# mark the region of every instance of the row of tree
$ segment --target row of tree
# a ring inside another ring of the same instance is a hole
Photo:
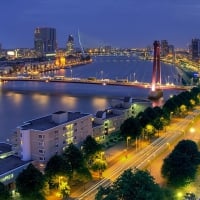
[[[187,110],[192,109],[195,105],[200,103],[200,88],[194,88],[190,91],[183,92],[167,100],[162,108],[157,107],[151,108],[150,107],[140,113],[134,118],[132,117],[124,121],[120,129],[124,138],[130,137],[134,139],[142,135],[146,137],[151,137],[156,131],[159,132],[166,125],[170,123],[172,114],[181,117],[187,115]],[[161,199],[176,199],[174,191],[168,188],[162,188],[155,182],[153,177],[149,173],[148,171],[144,171],[137,169],[128,169],[110,186],[100,188],[95,198],[97,200],[119,200],[117,199],[129,200],[133,199],[135,200],[148,199],[152,200]],[[164,160],[161,171],[162,175],[167,181],[168,185],[178,187],[182,186],[189,183],[194,180],[200,161],[200,153],[196,144],[196,143],[190,140],[183,140],[178,143],[174,149]]]
[[[173,200],[174,195],[173,194],[173,193],[165,188],[161,188],[156,182],[155,184],[154,178],[150,175],[148,171],[138,170],[139,169],[131,170],[133,169],[128,169],[123,172],[123,173],[112,185],[105,188],[101,187],[96,195],[95,200],[117,200],[121,199],[126,200],[161,200],[159,199],[165,200],[169,200],[167,199]]]
[[[128,119],[124,121],[120,128],[120,131],[124,138],[131,137],[132,139],[136,139],[138,137],[148,138],[148,139],[152,137],[170,123],[170,122],[172,115],[179,116],[184,116],[186,115],[188,110],[192,109],[195,105],[200,103],[200,88],[196,87],[195,87],[190,91],[186,91],[172,97],[168,99],[165,103],[162,108],[158,107],[150,107],[146,108],[143,112],[141,112],[135,117],[128,118]]]
[[[129,169],[124,171],[122,175],[110,186],[106,187],[100,187],[96,195],[95,200],[117,200],[121,199],[126,200],[142,200],[140,199],[149,200],[166,200],[170,199],[171,200],[176,199],[176,196],[174,190],[170,189],[172,187],[165,188],[158,185],[154,180],[154,179],[147,170],[143,171],[138,169]],[[163,176],[167,179],[167,183],[172,186],[176,188],[182,186],[189,183],[194,180],[197,169],[200,162],[200,153],[196,144],[196,143],[190,140],[181,140],[176,146],[172,152],[164,160],[161,171]]]

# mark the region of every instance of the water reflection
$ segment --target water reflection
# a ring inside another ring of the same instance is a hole
[[[6,96],[9,97],[9,98],[15,106],[17,106],[21,104],[23,100],[23,95],[18,93],[10,92],[8,92]]]
[[[36,101],[39,106],[44,106],[48,104],[49,100],[49,96],[40,94],[39,93],[35,93],[32,95],[32,99],[35,101]]]
[[[70,109],[74,110],[77,106],[77,98],[75,97],[66,96],[62,96],[61,98],[61,102],[65,107],[67,104],[68,109],[69,109],[72,110]]]
[[[100,110],[104,110],[106,108],[107,104],[107,100],[104,98],[100,98],[94,97],[92,100],[92,105],[97,111]]]

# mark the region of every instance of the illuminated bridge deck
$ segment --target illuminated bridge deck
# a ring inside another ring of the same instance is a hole
[[[69,83],[88,84],[93,84],[107,86],[105,85],[120,86],[138,87],[141,88],[151,88],[151,84],[146,82],[142,82],[134,81],[135,82],[127,81],[120,81],[109,79],[104,80],[100,79],[91,80],[82,78],[65,78],[67,77],[61,78],[30,78],[25,77],[21,78],[17,77],[0,77],[0,81],[2,82],[15,81],[29,81],[40,82],[44,82],[51,83],[49,82],[65,83]],[[195,86],[186,86],[170,84],[160,84],[162,85],[157,85],[156,87],[163,90],[189,90]]]

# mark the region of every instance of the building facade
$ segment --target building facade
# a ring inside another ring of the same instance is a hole
[[[200,39],[194,38],[196,39],[192,39],[191,45],[191,49],[192,59],[195,60],[199,59],[200,55]]]
[[[122,100],[113,100],[111,103],[111,108],[107,109],[104,111],[98,111],[95,116],[93,120],[93,137],[96,138],[97,141],[100,141],[104,140],[105,136],[115,131],[121,130],[120,129],[120,127],[123,122],[127,119],[131,117],[135,116],[135,107],[133,101],[131,97],[126,97]]]
[[[14,184],[15,180],[19,174],[20,173],[25,169],[27,168],[27,166],[32,162],[30,161],[23,161],[18,157],[14,155],[14,152],[11,145],[6,143],[0,143],[0,182],[6,185],[8,185],[9,189],[14,189]]]
[[[34,47],[36,52],[40,55],[50,54],[55,53],[55,52],[57,48],[56,33],[56,29],[54,28],[43,27],[39,27],[35,29],[34,34]]]
[[[74,54],[74,49],[75,51],[74,46],[74,37],[71,35],[69,35],[68,38],[66,45],[66,53],[67,55],[71,55]]]
[[[17,127],[13,135],[12,140],[12,149],[15,153],[15,156],[19,157],[23,161],[28,161],[32,160],[34,164],[39,166],[44,167],[50,158],[56,154],[62,154],[65,148],[67,148],[69,144],[73,143],[75,145],[80,148],[83,142],[89,134],[93,137],[98,141],[103,142],[104,139],[106,139],[106,135],[119,130],[122,123],[127,119],[134,116],[141,111],[144,107],[142,106],[141,108],[137,106],[131,97],[126,97],[122,100],[115,100],[111,102],[111,107],[103,111],[98,111],[95,116],[91,114],[77,112],[73,112],[59,111],[46,116],[29,121]]]
[[[82,141],[89,135],[92,135],[92,122],[91,124],[92,114],[86,114],[78,112],[73,112],[59,111],[44,117],[29,121],[22,125],[17,127],[12,139],[13,149],[18,157],[20,157],[23,161],[34,160],[36,164],[45,164],[50,158],[56,154],[61,154],[66,147],[71,143],[76,144],[74,145],[80,146]]]
[[[169,45],[167,40],[161,40],[161,53],[160,51],[161,55],[161,56],[165,57],[166,56],[169,54]]]

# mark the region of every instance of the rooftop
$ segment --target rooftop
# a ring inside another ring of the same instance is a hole
[[[49,116],[46,116],[29,121],[26,122],[20,127],[24,130],[28,130],[30,129],[42,131],[50,129],[59,125],[61,124],[55,123],[52,119],[52,115],[47,115]],[[91,114],[87,114],[78,112],[68,112],[68,118],[65,119],[67,120],[61,123],[62,124],[81,118],[89,115]],[[58,111],[54,113],[52,114],[62,114],[66,112],[64,111]]]
[[[25,164],[30,163],[30,161],[23,161],[18,157],[14,156],[10,156],[3,159],[0,159],[0,175],[1,175],[7,172],[16,168],[24,165]]]
[[[0,155],[8,152],[12,151],[12,146],[10,144],[6,143],[0,143]],[[0,164],[0,166],[1,166],[1,165]]]

